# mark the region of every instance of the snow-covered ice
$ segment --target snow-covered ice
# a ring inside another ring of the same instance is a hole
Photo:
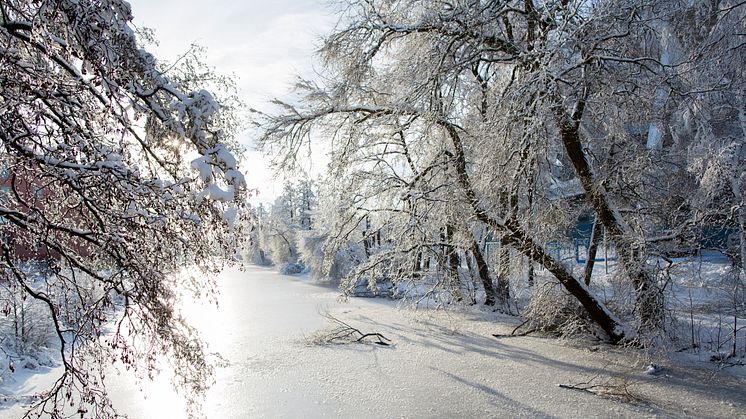
[[[303,276],[284,276],[265,268],[250,267],[244,272],[232,270],[221,275],[219,307],[200,304],[185,308],[201,330],[212,351],[219,351],[225,359],[217,369],[216,383],[208,393],[204,407],[207,418],[240,417],[296,418],[337,417],[375,418],[384,417],[614,417],[649,416],[742,417],[746,414],[745,381],[724,371],[715,374],[703,368],[665,363],[656,375],[644,374],[649,363],[625,351],[593,342],[561,341],[536,337],[492,337],[509,334],[517,320],[488,312],[471,311],[457,312],[399,309],[389,299],[352,299],[340,301],[337,289],[313,284]],[[110,393],[121,410],[135,418],[182,417],[184,402],[170,390],[167,375],[137,387],[123,374],[110,382]],[[309,343],[315,334],[331,326],[322,314],[326,312],[363,331],[380,333],[392,340],[392,346],[357,344],[317,346]],[[557,385],[582,383],[594,379],[598,382],[628,383],[643,402],[627,403],[583,392],[561,388]],[[0,412],[1,417],[17,417],[21,411],[16,407]]]

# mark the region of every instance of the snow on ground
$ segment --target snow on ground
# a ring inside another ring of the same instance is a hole
[[[50,358],[49,365],[37,365],[37,359],[30,357],[21,357],[21,362],[14,362],[14,366],[12,370],[4,369],[2,380],[0,387],[0,417],[19,417],[19,414],[6,416],[6,412],[1,409],[7,408],[11,408],[10,412],[15,412],[13,406],[19,404],[21,405],[33,402],[35,395],[44,389],[51,388],[54,384],[56,380],[63,372],[63,367]]]
[[[708,363],[692,360],[693,364],[664,363],[656,374],[645,374],[646,363],[629,352],[593,342],[561,341],[536,337],[492,337],[510,333],[517,320],[490,313],[398,309],[391,300],[353,298],[344,303],[335,289],[312,284],[305,278],[284,276],[265,268],[249,267],[245,272],[229,271],[222,276],[220,306],[196,305],[187,309],[204,334],[212,350],[221,352],[226,361],[217,369],[216,383],[206,396],[205,413],[208,418],[237,417],[364,417],[616,417],[643,416],[746,417],[745,379],[731,375],[727,370],[713,373]],[[182,417],[184,402],[169,389],[167,375],[137,387],[123,374],[110,383],[115,404],[133,418]],[[333,326],[321,315],[326,312],[364,332],[379,332],[392,341],[391,347],[370,344],[314,345],[313,338]],[[578,384],[593,379],[592,384],[624,385],[641,400],[629,403],[557,386],[561,384]],[[21,411],[18,405],[0,412],[0,417],[18,417]]]

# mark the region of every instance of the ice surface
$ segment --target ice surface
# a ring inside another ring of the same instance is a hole
[[[591,342],[566,342],[536,337],[492,337],[509,334],[517,320],[486,311],[454,312],[400,309],[390,300],[353,298],[341,303],[337,289],[313,284],[302,276],[285,277],[269,269],[249,267],[246,272],[230,271],[220,277],[221,305],[195,304],[184,309],[188,317],[197,324],[212,351],[219,351],[226,360],[217,369],[216,385],[208,392],[204,410],[207,417],[295,418],[338,417],[344,418],[421,417],[647,417],[651,416],[738,417],[746,413],[746,401],[743,397],[744,380],[724,374],[713,379],[710,371],[665,364],[658,375],[645,375],[646,363],[629,352]],[[140,388],[124,375],[111,374],[110,392],[117,406],[134,418],[182,417],[183,401],[171,391],[167,374]],[[392,340],[392,347],[356,344],[321,346],[309,345],[312,335],[331,326],[321,313],[327,312],[363,331],[380,333]],[[577,384],[597,376],[601,378],[626,376],[637,383],[633,389],[650,403],[624,403],[588,393],[559,388],[557,384]],[[19,409],[0,411],[0,417],[18,417]]]
[[[509,334],[516,319],[485,313],[451,313],[398,309],[391,300],[353,298],[340,303],[336,289],[315,285],[300,277],[286,277],[267,269],[251,267],[246,273],[233,272],[222,276],[220,309],[204,306],[194,311],[207,340],[227,358],[228,365],[218,369],[217,384],[209,391],[205,407],[207,417],[344,417],[369,418],[392,417],[507,417],[526,416],[585,417],[679,415],[686,410],[690,415],[732,417],[746,412],[746,405],[736,384],[713,381],[700,385],[691,371],[668,367],[655,377],[644,374],[646,364],[627,354],[604,346],[592,353],[587,346],[572,347],[552,339],[525,337],[495,339],[492,334]],[[629,373],[632,379],[643,382],[638,388],[656,404],[634,405],[556,387],[561,383],[577,383],[601,375]],[[327,312],[367,332],[379,332],[393,341],[393,346],[358,345],[309,346],[312,335],[330,326],[320,313]],[[128,408],[133,417],[158,417],[174,409],[153,399],[148,407],[139,403],[140,394],[115,391],[120,405]]]

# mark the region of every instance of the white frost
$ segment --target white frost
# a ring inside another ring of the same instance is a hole
[[[201,156],[191,162],[191,167],[199,172],[200,179],[207,183],[212,176],[213,172],[212,166],[206,162],[205,156]]]
[[[226,221],[230,229],[233,229],[238,212],[237,208],[233,207],[228,207],[225,211],[223,215],[223,219]]]

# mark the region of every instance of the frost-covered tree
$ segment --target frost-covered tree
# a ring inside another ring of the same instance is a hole
[[[57,417],[78,411],[87,416],[106,417],[114,415],[103,382],[105,370],[115,360],[145,376],[154,374],[159,356],[165,354],[175,370],[179,386],[197,401],[209,382],[211,369],[202,344],[174,306],[184,292],[209,295],[224,255],[233,255],[231,235],[246,187],[228,146],[236,125],[228,81],[214,76],[189,54],[169,67],[139,47],[128,2],[120,0],[89,1],[85,0],[5,0],[0,5],[0,157],[5,168],[4,195],[0,205],[2,244],[0,259],[3,287],[40,303],[53,334],[65,373],[34,405],[37,411]],[[30,275],[26,262],[30,251],[34,258],[46,261],[48,272],[41,277]],[[204,88],[223,93],[221,100]]]
[[[277,197],[267,212],[256,218],[255,223],[259,237],[259,248],[282,270],[297,271],[303,268],[303,261],[299,259],[298,242],[298,236],[299,232],[312,230],[313,212],[316,200],[312,182],[308,180],[301,180],[296,182],[286,182],[281,195]]]
[[[330,281],[337,284],[341,283],[353,267],[359,265],[365,258],[366,247],[364,245],[366,238],[361,228],[356,229],[348,234],[341,233],[338,227],[344,223],[345,212],[343,208],[348,200],[345,190],[340,189],[339,181],[345,181],[331,177],[325,177],[316,182],[312,214],[312,229],[297,231],[296,240],[300,257],[314,279],[325,281]]]
[[[360,192],[348,206],[353,225],[372,212],[384,213],[391,224],[392,249],[383,257],[369,260],[361,269],[393,266],[423,266],[417,255],[445,246],[469,250],[478,230],[487,226],[501,242],[550,272],[613,342],[629,337],[619,320],[585,285],[587,275],[578,276],[543,246],[563,226],[574,225],[580,212],[591,213],[619,254],[621,273],[632,289],[634,319],[640,331],[658,328],[662,315],[661,289],[647,262],[659,245],[697,222],[687,207],[700,174],[681,169],[691,160],[681,150],[692,150],[690,137],[671,148],[665,114],[685,103],[702,100],[702,91],[739,91],[739,77],[728,78],[727,86],[714,80],[705,69],[742,62],[743,4],[738,2],[634,1],[460,1],[376,0],[354,2],[344,11],[339,29],[328,37],[321,51],[331,75],[323,86],[302,82],[300,105],[281,104],[286,112],[266,118],[264,142],[272,149],[293,153],[306,139],[327,138],[332,152],[331,172],[338,178],[349,177]],[[451,240],[443,231],[461,231],[461,241]],[[700,114],[693,118],[707,125],[708,117]],[[692,20],[692,25],[680,25],[682,16]]]
[[[248,209],[248,215],[244,221],[244,226],[245,236],[241,238],[242,248],[241,255],[244,263],[249,263],[262,266],[269,264],[265,250],[262,246],[261,237],[262,220],[266,219],[268,215],[263,204]]]

